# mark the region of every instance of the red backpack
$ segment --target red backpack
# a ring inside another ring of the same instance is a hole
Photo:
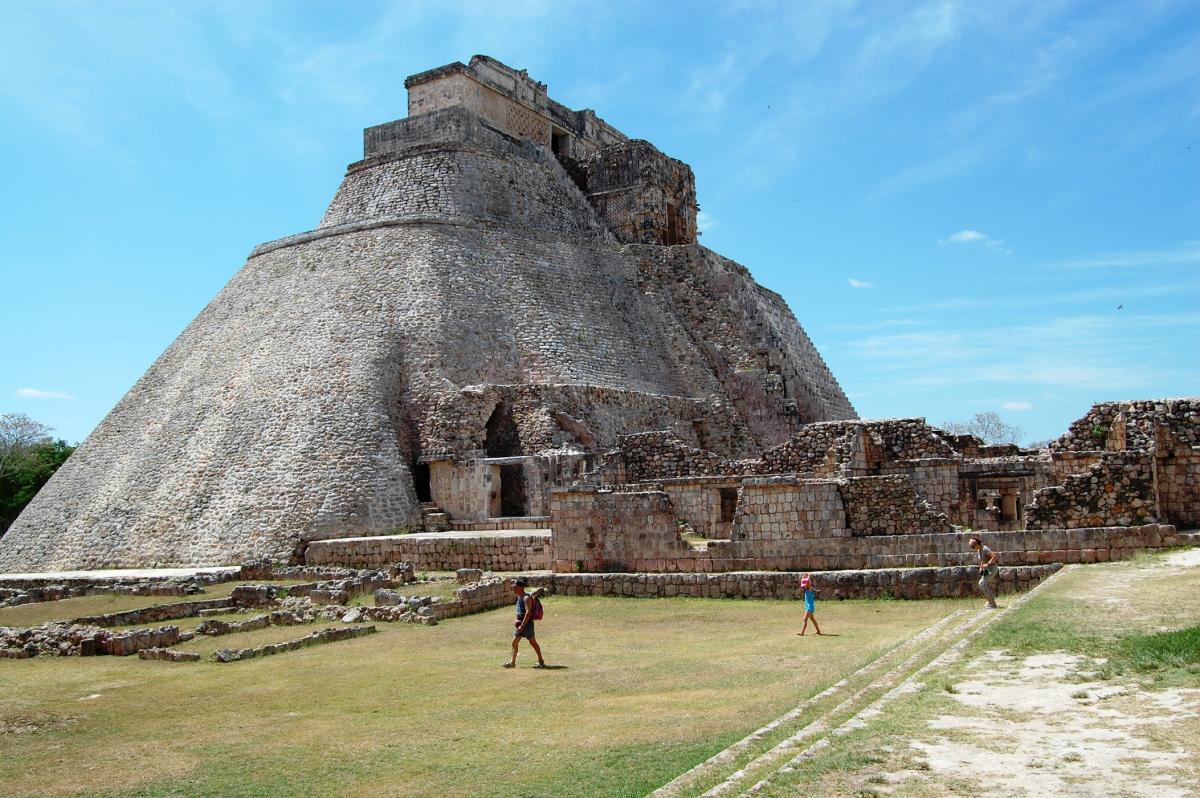
[[[538,597],[531,595],[527,597],[526,610],[530,618],[534,621],[538,621],[542,620],[544,614],[542,604]]]

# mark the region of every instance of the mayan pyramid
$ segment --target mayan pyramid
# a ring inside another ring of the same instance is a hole
[[[590,110],[574,111],[548,98],[545,85],[488,57],[478,56],[408,78],[408,117],[364,131],[364,159],[352,164],[317,229],[255,247],[245,265],[137,382],[0,539],[0,572],[148,565],[221,565],[263,556],[291,558],[307,540],[419,527],[432,471],[465,481],[479,458],[537,458],[556,485],[578,477],[589,459],[630,433],[664,429],[722,455],[743,456],[784,440],[803,422],[856,418],[852,405],[781,297],[755,283],[747,269],[697,244],[695,183],[690,167],[611,127]]]

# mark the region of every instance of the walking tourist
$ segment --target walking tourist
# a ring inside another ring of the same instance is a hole
[[[809,574],[803,574],[801,581],[801,587],[804,596],[805,608],[804,622],[802,627],[802,631],[796,634],[801,636],[805,635],[809,623],[811,620],[817,635],[823,635],[815,617],[815,603],[817,591],[813,585]]]
[[[978,536],[970,536],[968,543],[969,547],[979,552],[979,569],[980,577],[978,583],[981,590],[987,598],[986,608],[997,609],[994,593],[989,583],[989,579],[993,579],[998,575],[997,554],[984,544]]]
[[[518,578],[512,581],[512,589],[516,597],[516,619],[512,642],[512,651],[511,660],[504,664],[504,668],[515,668],[519,644],[522,638],[527,639],[538,657],[537,667],[546,667],[542,652],[535,636],[535,622],[541,613],[540,606],[540,601],[536,596],[528,595],[525,590],[527,583],[524,578]]]

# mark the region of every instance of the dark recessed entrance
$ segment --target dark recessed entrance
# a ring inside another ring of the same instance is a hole
[[[432,501],[430,466],[426,463],[415,463],[412,471],[417,498],[419,502],[428,502]]]
[[[724,524],[733,523],[737,502],[738,492],[738,488],[720,488],[720,522]]]
[[[512,406],[507,403],[502,403],[496,407],[486,423],[485,451],[488,457],[507,457],[521,455],[519,433],[513,414]]]
[[[501,517],[522,517],[528,515],[524,468],[522,464],[500,466],[501,488]]]

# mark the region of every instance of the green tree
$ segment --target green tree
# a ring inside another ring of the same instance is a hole
[[[50,438],[50,428],[22,414],[0,414],[0,534],[4,533],[24,508],[75,449],[64,440]]]

